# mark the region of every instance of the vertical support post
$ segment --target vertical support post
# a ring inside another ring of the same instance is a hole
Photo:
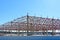
[[[30,35],[33,35],[34,30],[33,25],[34,24],[30,23]]]
[[[2,25],[4,28],[3,29],[5,33],[5,26],[4,24]],[[5,35],[5,34],[4,33],[4,35]]]
[[[46,29],[47,27],[46,31],[47,37],[48,35],[48,30],[49,24],[48,24],[46,25]],[[47,17],[46,21],[48,19],[48,15]],[[47,22],[48,23],[48,20]]]
[[[53,28],[54,24],[53,23],[54,19],[52,19],[52,37],[54,34],[54,29]]]
[[[20,23],[18,22],[17,21],[18,25],[18,29],[17,27],[18,31],[18,37],[20,34],[20,28],[19,30],[20,26]]]
[[[48,23],[46,26],[46,33],[48,37]]]
[[[43,33],[41,32],[43,31],[42,28],[42,23],[40,23],[41,33],[41,37]],[[40,17],[40,20],[43,18],[41,17]],[[40,21],[40,22],[41,22],[41,21]]]
[[[12,29],[8,28],[10,29],[10,33],[12,34]],[[11,20],[11,26],[12,28],[12,23],[13,23]]]
[[[28,21],[29,17],[27,12],[27,36],[29,36],[28,32],[29,34],[29,24],[28,26],[29,22],[29,19]]]

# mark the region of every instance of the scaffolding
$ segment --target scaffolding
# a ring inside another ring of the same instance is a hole
[[[41,36],[43,34],[44,35],[48,35],[48,30],[52,30],[52,33],[50,34],[54,35],[55,34],[55,30],[60,30],[60,20],[59,19],[49,18],[45,18],[33,16],[26,15],[28,16],[25,16],[15,19],[12,21],[6,23],[0,26],[2,26],[0,29],[1,30],[2,29],[3,30],[17,30],[18,34],[17,32],[18,36],[20,33],[20,31],[25,31],[27,34],[27,36],[34,34],[34,32],[39,32],[37,31],[41,32]],[[13,31],[11,31],[11,32],[12,32]],[[31,32],[31,33],[30,34],[30,32]]]

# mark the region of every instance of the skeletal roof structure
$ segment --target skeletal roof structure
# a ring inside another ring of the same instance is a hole
[[[59,31],[60,27],[60,20],[58,19],[50,18],[46,18],[33,16],[28,16],[28,26],[29,28],[27,29],[31,30],[33,28],[35,30],[42,30],[40,29],[45,30],[43,29],[47,30],[46,29],[50,30],[54,29],[57,30],[58,29]],[[1,26],[3,30],[3,28],[8,29],[15,29],[26,30],[27,28],[27,16],[23,16],[23,17],[18,18],[11,21],[3,24]]]

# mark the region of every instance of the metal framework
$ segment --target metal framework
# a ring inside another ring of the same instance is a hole
[[[52,30],[53,33],[55,29],[56,30],[60,30],[60,20],[59,19],[47,18],[38,17],[32,16],[26,15],[28,16],[25,16],[15,19],[12,21],[6,23],[0,26],[2,26],[0,29],[1,30],[18,30],[18,31],[22,30],[23,32],[23,30],[27,31],[27,33],[30,31],[32,32],[37,31],[44,31],[45,32],[46,31],[47,32],[47,30]],[[47,33],[47,34],[48,34],[49,33]],[[27,34],[27,35],[28,35],[29,34]]]

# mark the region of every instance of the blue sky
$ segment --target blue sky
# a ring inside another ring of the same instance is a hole
[[[2,24],[6,22],[10,21],[19,17],[24,16],[27,14],[28,11],[29,15],[38,16],[47,17],[48,16],[50,18],[54,17],[55,18],[59,18],[60,20],[60,0],[0,0],[0,24]]]

